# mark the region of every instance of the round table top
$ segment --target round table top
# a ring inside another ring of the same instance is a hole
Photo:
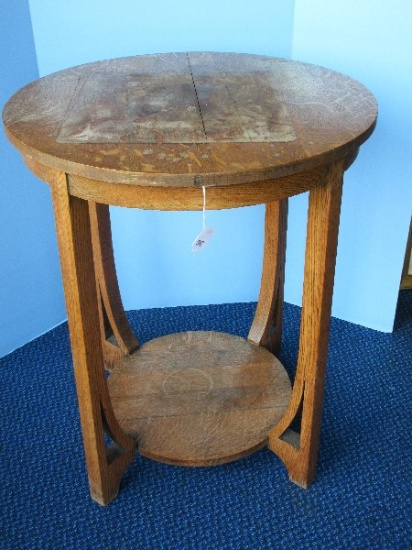
[[[244,54],[195,52],[138,56],[92,63],[51,74],[24,87],[9,100],[3,111],[5,130],[10,140],[24,155],[50,167],[75,175],[109,182],[151,186],[191,187],[228,185],[278,178],[349,156],[370,136],[376,123],[377,107],[375,98],[364,86],[349,77],[318,66],[276,58]]]

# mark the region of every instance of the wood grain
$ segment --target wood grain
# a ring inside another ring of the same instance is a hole
[[[99,302],[99,314],[106,368],[111,371],[120,361],[123,354],[129,354],[136,350],[139,345],[129,324],[123,306],[119,286],[117,281],[112,240],[109,208],[105,205],[89,202],[90,219],[95,272]]]
[[[278,178],[313,168],[347,156],[366,140],[373,130],[377,112],[376,102],[371,93],[359,83],[345,76],[317,66],[262,56],[194,52],[133,57],[94,63],[59,72],[39,80],[20,90],[5,106],[2,116],[8,137],[24,155],[33,156],[41,163],[77,176],[114,183],[142,186],[191,187],[200,185],[227,186]],[[193,90],[180,94],[175,88],[188,86],[191,78]],[[142,143],[137,143],[142,127],[149,133]],[[202,132],[192,121],[193,116],[202,121]],[[130,95],[124,92],[135,88],[136,95]],[[209,133],[214,137],[208,141],[204,136]]]
[[[134,442],[123,433],[113,414],[104,373],[104,367],[98,308],[96,282],[92,251],[89,206],[86,201],[69,196],[65,174],[57,174],[52,186],[54,209],[61,264],[64,275],[64,286],[69,323],[69,327],[80,414],[89,481],[92,498],[101,504],[107,504],[117,495],[122,473],[134,458]],[[106,448],[104,437],[105,432],[110,434],[115,443],[110,450]]]
[[[64,283],[85,453],[92,497],[103,505],[116,496],[122,473],[133,459],[136,441],[142,454],[165,462],[195,466],[217,464],[245,456],[266,444],[284,461],[291,480],[305,488],[314,480],[319,442],[343,172],[354,162],[360,146],[373,132],[377,115],[377,102],[366,88],[352,79],[322,67],[263,56],[196,52],[140,56],[92,63],[50,75],[25,86],[10,99],[2,112],[6,135],[23,156],[28,167],[51,186]],[[124,312],[117,281],[112,247],[108,205],[165,210],[202,210],[203,203],[202,187],[207,187],[208,209],[222,209],[266,203],[264,262],[258,306],[247,340],[217,333],[187,333],[159,338],[138,348]],[[286,237],[287,198],[306,191],[310,192],[299,354],[293,389],[281,364],[269,351],[280,352]],[[114,365],[121,362],[109,377],[110,395],[104,371],[104,362]],[[290,428],[300,410],[302,418],[299,432]],[[105,434],[114,442],[108,449],[105,444]]]
[[[323,183],[310,193],[304,275],[304,280],[298,361],[292,396],[285,415],[269,436],[269,446],[285,463],[291,480],[305,488],[311,484],[315,477],[322,413],[323,393],[325,381],[330,319],[342,190],[344,166],[343,161],[331,165]],[[301,404],[302,408],[301,432],[299,437],[292,436],[293,445],[290,443],[291,435],[284,437]]]
[[[136,440],[139,452],[144,455],[166,463],[190,466],[203,466],[224,463],[243,457],[267,444],[267,433],[277,422],[284,412],[290,397],[291,390],[289,378],[279,361],[268,351],[239,337],[215,332],[185,332],[158,338],[144,345],[132,355],[123,359],[122,363],[109,377],[109,389],[115,414],[125,433]]]
[[[203,199],[202,186],[190,187],[153,187],[104,182],[75,176],[69,176],[70,193],[75,196],[106,204],[144,209],[154,209],[167,211],[192,210],[203,210]],[[223,209],[254,205],[284,199],[309,190],[315,187],[323,178],[326,168],[322,166],[314,169],[272,180],[235,185],[208,187],[208,209]]]
[[[280,354],[282,331],[284,286],[286,250],[287,216],[288,207],[287,199],[280,201],[266,204],[264,253],[260,291],[257,307],[249,334],[248,339],[266,348],[279,358]]]

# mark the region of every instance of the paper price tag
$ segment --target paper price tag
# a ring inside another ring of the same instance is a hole
[[[215,232],[215,228],[205,226],[203,229],[199,234],[194,241],[192,245],[192,252],[196,252],[203,249],[209,242],[213,236]]]

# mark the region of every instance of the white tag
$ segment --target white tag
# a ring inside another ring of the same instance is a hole
[[[192,252],[196,252],[204,248],[209,242],[213,236],[215,232],[215,229],[211,227],[205,226],[203,229],[196,238],[192,245]]]

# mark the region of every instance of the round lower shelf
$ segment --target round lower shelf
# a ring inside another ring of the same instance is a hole
[[[279,361],[268,351],[240,337],[216,332],[186,332],[166,336],[152,340],[144,345],[132,355],[125,358],[109,377],[108,384],[115,416],[124,432],[136,440],[139,452],[143,455],[165,463],[190,466],[204,466],[225,463],[244,457],[266,445],[268,431],[280,420],[290,399],[291,386],[287,373]]]

